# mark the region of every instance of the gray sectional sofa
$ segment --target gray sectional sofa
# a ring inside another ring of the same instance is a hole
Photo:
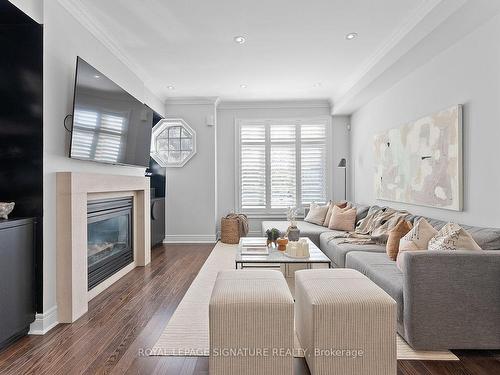
[[[484,251],[441,251],[409,252],[404,261],[404,274],[386,254],[384,245],[357,245],[342,243],[342,239],[334,238],[336,232],[315,224],[299,221],[298,226],[301,231],[301,236],[309,237],[332,261],[334,267],[351,268],[360,271],[389,294],[397,303],[398,331],[414,349],[423,350],[458,349],[500,349],[500,229],[474,227],[462,225]],[[287,221],[263,221],[261,231],[274,227],[284,232],[288,226]],[[366,217],[369,207],[353,204],[358,210],[357,221]],[[439,231],[447,222],[430,218],[425,219]],[[408,215],[407,219],[415,223],[421,216]]]

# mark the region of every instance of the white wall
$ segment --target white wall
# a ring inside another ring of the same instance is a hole
[[[164,107],[161,101],[149,92],[138,77],[118,59],[55,0],[44,1],[44,252],[43,301],[44,311],[53,311],[56,301],[56,205],[55,184],[57,171],[71,171],[144,176],[145,168],[113,166],[69,159],[68,154],[69,135],[63,127],[63,121],[66,115],[72,112],[75,67],[77,54],[137,98],[144,101],[159,113],[164,113]]]
[[[216,207],[216,126],[208,126],[206,122],[207,116],[215,116],[215,103],[212,99],[205,102],[196,100],[191,103],[187,102],[181,103],[167,102],[166,109],[168,117],[181,118],[185,121],[196,131],[197,145],[197,153],[182,168],[167,168],[166,173],[166,242],[214,242],[216,233],[215,225]]]
[[[306,102],[250,102],[234,103],[228,102],[219,104],[217,111],[217,130],[218,153],[217,157],[218,177],[217,181],[218,187],[218,203],[217,214],[218,220],[229,213],[237,210],[236,206],[235,187],[236,182],[235,169],[236,152],[235,147],[235,119],[268,118],[303,118],[323,116],[330,116],[330,105],[325,101],[316,101]],[[333,144],[331,148],[332,166],[336,166],[341,157],[348,157],[349,148],[348,135],[346,128],[348,117],[333,118],[332,125]],[[332,178],[334,180],[333,187],[333,198],[338,199],[343,199],[343,172],[334,167]],[[249,221],[251,234],[258,234],[261,230],[261,219],[254,219]],[[221,225],[218,221],[217,228]]]
[[[8,0],[13,4],[25,13],[34,20],[39,23],[43,23],[43,0]]]
[[[467,224],[500,227],[500,218],[498,214],[500,205],[500,175],[498,150],[500,139],[500,16],[496,16],[488,22],[480,27],[415,71],[353,114],[352,123],[351,151],[354,162],[353,189],[356,200],[363,203],[374,203],[374,192],[372,148],[373,134],[381,130],[399,126],[407,122],[459,103],[464,105],[464,211],[459,213],[451,211],[402,204],[388,203],[392,206],[407,209],[412,212]]]
[[[335,201],[342,201],[345,197],[344,193],[345,189],[344,182],[345,178],[344,169],[339,169],[338,164],[342,158],[346,158],[348,167],[346,171],[347,181],[346,180],[347,190],[346,194],[348,201],[350,198],[350,175],[351,171],[350,166],[351,162],[350,157],[350,141],[349,143],[350,133],[348,127],[350,124],[350,116],[332,116],[332,139],[333,143],[332,148],[332,168],[333,174],[332,179],[332,188],[333,192],[332,199]]]

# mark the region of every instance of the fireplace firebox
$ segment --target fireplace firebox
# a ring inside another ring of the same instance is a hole
[[[129,264],[133,262],[134,258],[133,243],[133,214],[133,197],[124,198],[102,199],[89,201],[87,205],[87,250],[88,272],[88,291]]]

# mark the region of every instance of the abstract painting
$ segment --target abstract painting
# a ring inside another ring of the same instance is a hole
[[[460,211],[462,207],[463,186],[462,179],[462,106],[457,105],[404,125],[398,128],[388,130],[375,136],[374,144],[375,182],[376,199],[379,199]]]

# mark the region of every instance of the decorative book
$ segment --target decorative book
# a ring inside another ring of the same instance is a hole
[[[258,246],[256,247],[242,247],[241,252],[242,255],[268,255],[269,253],[269,251],[267,247],[262,247]]]

